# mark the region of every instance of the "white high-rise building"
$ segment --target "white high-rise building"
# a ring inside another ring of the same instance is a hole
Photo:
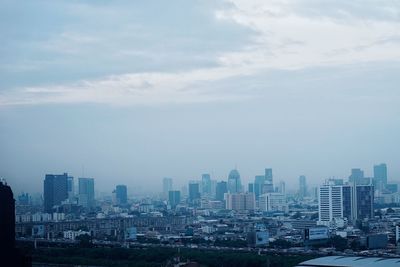
[[[259,198],[259,207],[261,211],[268,211],[266,212],[275,211],[279,211],[286,212],[288,211],[288,207],[285,195],[280,193],[268,193],[261,195]]]

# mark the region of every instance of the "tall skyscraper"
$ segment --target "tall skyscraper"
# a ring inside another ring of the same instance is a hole
[[[58,205],[68,198],[68,184],[67,180],[69,174],[65,173],[61,175],[46,174],[44,182],[44,206],[45,212],[49,213],[53,213],[53,206]]]
[[[235,169],[229,173],[228,180],[228,189],[229,193],[237,193],[242,192],[242,186],[239,172]]]
[[[307,191],[306,176],[302,175],[300,176],[299,177],[299,198],[302,199],[307,196]]]
[[[353,197],[353,220],[360,220],[369,219],[373,218],[374,214],[374,210],[373,206],[374,202],[374,187],[371,185],[360,185],[356,186],[355,194]]]
[[[92,178],[80,178],[78,179],[79,187],[79,196],[78,200],[80,205],[86,208],[89,208],[94,206],[94,179]]]
[[[202,191],[201,191],[203,195],[211,195],[211,179],[210,174],[202,174]]]
[[[265,175],[257,175],[255,176],[254,187],[255,199],[258,200],[260,195],[264,193],[263,190],[264,190],[264,186],[266,183]]]
[[[163,196],[166,200],[168,197],[168,192],[172,190],[173,186],[173,179],[168,177],[164,177],[163,180]]]
[[[123,205],[127,204],[127,186],[125,185],[117,185],[115,190],[116,198],[116,203],[119,205]]]
[[[278,192],[285,195],[286,193],[286,185],[284,181],[280,181],[278,188]]]
[[[224,199],[224,194],[228,192],[227,183],[228,182],[222,181],[220,182],[218,182],[216,188],[216,200],[223,201]]]
[[[169,197],[168,202],[172,209],[173,208],[174,208],[180,203],[181,199],[180,191],[174,190],[176,191],[169,191]]]
[[[189,185],[189,199],[190,203],[193,203],[199,200],[200,200],[201,195],[200,194],[200,187],[198,182],[190,182]]]
[[[273,177],[272,168],[266,168],[265,171],[265,190],[264,188],[263,193],[267,193],[274,192],[273,181]]]
[[[387,184],[387,167],[385,163],[381,163],[383,164],[375,165],[374,166],[374,185],[377,187],[375,188],[381,190],[385,188]]]

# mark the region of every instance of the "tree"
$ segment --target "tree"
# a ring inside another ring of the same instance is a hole
[[[329,244],[334,247],[335,247],[336,250],[342,251],[348,248],[348,244],[347,239],[344,238],[338,235],[334,235],[336,236],[331,237],[329,241]]]
[[[93,247],[92,239],[90,235],[86,234],[82,234],[84,235],[80,235],[76,237],[76,241],[77,239],[79,243],[79,247],[84,248],[89,248]]]

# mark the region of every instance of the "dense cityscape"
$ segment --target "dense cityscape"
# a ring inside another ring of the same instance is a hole
[[[15,234],[18,242],[32,245],[36,248],[40,246],[78,244],[84,241],[96,246],[114,247],[157,246],[175,248],[202,248],[230,250],[253,250],[260,252],[276,252],[292,254],[317,255],[375,256],[396,257],[398,252],[400,213],[400,195],[397,181],[388,179],[386,163],[373,166],[373,177],[366,177],[361,169],[352,169],[348,178],[342,179],[332,178],[326,179],[319,187],[309,188],[305,174],[298,177],[298,189],[296,193],[287,193],[283,181],[275,182],[272,168],[265,168],[265,174],[254,176],[254,182],[244,185],[237,169],[231,170],[225,181],[216,181],[208,174],[202,174],[198,181],[191,181],[179,191],[174,187],[173,178],[166,177],[161,180],[162,192],[153,196],[142,198],[130,196],[126,185],[116,185],[109,195],[95,196],[95,178],[75,178],[67,173],[59,174],[46,174],[43,183],[43,195],[33,197],[27,193],[21,193],[16,197]]]

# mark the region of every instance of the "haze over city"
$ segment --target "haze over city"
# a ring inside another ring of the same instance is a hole
[[[230,170],[237,167],[245,184],[269,167],[274,169],[274,181],[285,180],[288,188],[297,188],[299,175],[306,175],[309,183],[317,185],[329,177],[348,178],[351,168],[361,168],[371,178],[373,164],[386,163],[388,167],[388,180],[398,182],[400,178],[400,93],[400,24],[399,2],[390,1],[335,1],[323,2],[305,1],[201,1],[119,1],[112,4],[105,1],[1,1],[0,96],[0,177],[5,177],[15,192],[42,192],[45,173],[67,173],[75,177],[94,177],[97,191],[110,193],[116,184],[126,184],[132,192],[160,192],[162,177],[172,177],[179,187],[191,180],[199,180],[202,173],[210,173],[213,179],[226,180]]]

